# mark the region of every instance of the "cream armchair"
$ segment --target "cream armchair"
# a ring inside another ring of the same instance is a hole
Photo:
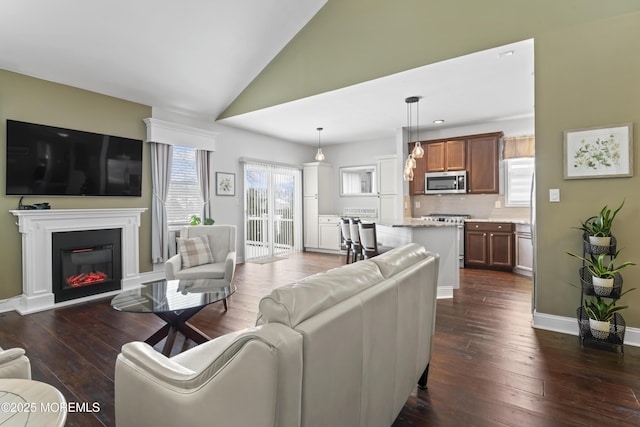
[[[31,368],[29,360],[25,354],[25,350],[21,348],[13,348],[4,350],[0,347],[0,378],[31,379]]]
[[[186,239],[178,243],[178,253],[165,262],[165,274],[167,280],[182,279],[221,279],[230,283],[234,276],[236,261],[236,225],[200,225],[198,226],[189,226],[182,229],[180,233],[180,239]],[[203,237],[208,244],[203,245],[198,239]],[[227,308],[227,300],[223,300],[225,311]],[[195,238],[195,244],[188,244],[189,239],[193,242]]]

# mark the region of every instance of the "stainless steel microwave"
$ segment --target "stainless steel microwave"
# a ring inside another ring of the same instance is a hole
[[[451,172],[434,172],[425,174],[425,194],[448,194],[467,193],[467,171],[453,171]]]

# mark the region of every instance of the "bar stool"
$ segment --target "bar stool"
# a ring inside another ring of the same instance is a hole
[[[384,246],[378,244],[377,239],[376,227],[375,223],[359,223],[359,236],[360,236],[363,258],[366,259],[376,256],[382,253],[386,252],[392,248]]]
[[[351,218],[349,226],[352,244],[351,248],[352,256],[352,262],[357,262],[359,257],[362,258],[362,248],[360,240],[359,232],[359,228],[360,220],[358,219]]]
[[[352,243],[350,229],[350,223],[349,218],[341,218],[340,223],[342,235],[342,240],[347,252],[345,261],[345,265],[349,263],[351,258],[351,253]]]

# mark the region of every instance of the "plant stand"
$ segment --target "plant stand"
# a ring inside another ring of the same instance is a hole
[[[603,295],[601,291],[597,286],[594,288],[592,278],[583,261],[583,265],[579,271],[581,283],[581,291],[580,306],[576,311],[579,329],[579,336],[581,347],[586,346],[616,352],[620,354],[624,354],[623,342],[624,344],[625,323],[624,319],[619,313],[615,313],[614,317],[611,321],[610,332],[606,338],[602,338],[594,337],[591,331],[588,317],[583,307],[585,296],[598,296],[601,298],[607,298],[616,299],[621,296],[623,283],[622,276],[618,273],[615,274],[613,287],[608,295]],[[611,236],[611,244],[607,246],[592,245],[589,241],[588,235],[584,232],[583,237],[583,257],[604,254],[610,257],[616,255],[616,240],[614,236]]]

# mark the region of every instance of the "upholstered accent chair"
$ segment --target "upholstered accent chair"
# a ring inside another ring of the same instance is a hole
[[[25,354],[25,350],[21,348],[12,348],[4,350],[0,347],[0,378],[10,379],[8,378],[23,379],[31,379],[31,368],[29,359]]]
[[[178,241],[178,253],[165,262],[165,272],[167,280],[184,279],[222,279],[230,283],[234,276],[236,261],[236,225],[199,225],[185,227],[181,229]],[[227,302],[225,298],[224,303],[225,311],[227,308]]]

